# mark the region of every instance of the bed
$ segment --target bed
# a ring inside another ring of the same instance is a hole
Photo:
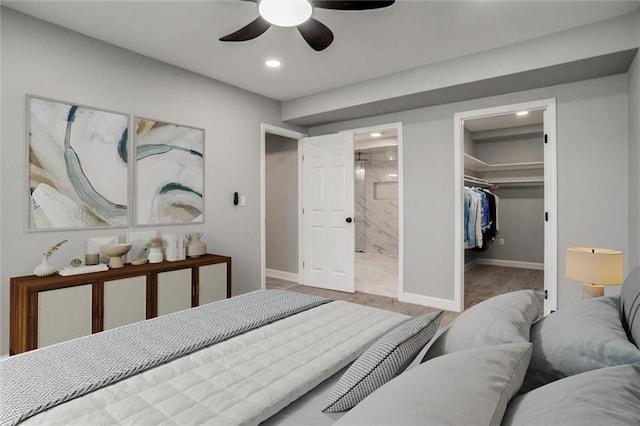
[[[499,295],[464,312],[444,330],[438,330],[441,314],[438,310],[417,318],[352,303],[281,290],[260,291],[21,354],[0,362],[0,424],[263,424],[267,425],[388,424],[640,424],[640,352],[636,344],[640,336],[640,268],[628,276],[621,295],[579,302],[538,321],[543,295],[527,290]]]

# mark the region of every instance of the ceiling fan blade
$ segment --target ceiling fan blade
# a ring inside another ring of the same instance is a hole
[[[309,19],[296,27],[310,47],[317,51],[321,51],[325,49],[333,42],[334,36],[330,29],[320,22],[313,18],[309,18]]]
[[[314,7],[329,9],[344,10],[364,10],[384,8],[392,5],[396,1],[392,0],[387,1],[385,0],[354,0],[350,1],[330,0],[313,0],[312,2]]]
[[[219,39],[221,41],[245,41],[253,39],[259,36],[265,32],[272,25],[261,17],[260,16],[247,25],[238,30]]]

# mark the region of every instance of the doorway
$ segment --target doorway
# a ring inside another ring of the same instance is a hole
[[[305,247],[309,246],[311,232],[304,227],[305,220],[304,210],[305,196],[310,196],[312,191],[304,191],[305,185],[303,159],[305,143],[322,137],[308,138],[306,134],[262,123],[261,130],[261,262],[262,279],[261,288],[266,289],[267,273],[273,278],[274,271],[266,266],[266,229],[268,225],[266,221],[265,168],[265,161],[266,139],[268,134],[278,135],[298,140],[298,195],[297,199],[298,207],[297,225],[298,233],[298,264],[297,275],[288,275],[283,278],[289,286],[293,283],[307,285],[305,281],[305,268],[310,269],[314,259],[310,254],[306,255],[311,261],[305,263]],[[402,160],[402,123],[392,123],[383,125],[344,131],[339,134],[348,134],[349,140],[350,158],[350,170],[348,176],[354,176],[354,152],[353,143],[355,134],[389,131],[395,133],[397,141],[397,173],[396,180],[398,220],[397,262],[393,268],[396,272],[396,298],[403,300],[403,204],[402,175],[403,171]],[[343,271],[354,270],[355,256],[355,249],[352,245],[350,250],[340,257],[343,261],[338,264],[334,262],[327,262],[334,266],[338,265]],[[340,223],[354,215],[354,197],[350,196],[345,205],[349,210]],[[345,180],[350,183],[353,189],[354,179]],[[353,271],[350,286],[354,285]],[[335,243],[336,239],[332,238],[326,241]],[[392,189],[387,187],[379,190]]]
[[[301,203],[300,173],[301,155],[299,142],[306,134],[262,123],[261,130],[261,289],[267,289],[267,278],[271,288],[288,288],[300,283],[301,260],[299,254],[301,243],[300,220],[299,215]]]
[[[354,162],[355,230],[355,289],[359,292],[390,297],[397,299],[399,291],[398,286],[399,211],[398,146],[397,128],[390,128],[371,131],[354,133]]]
[[[556,199],[555,99],[550,99],[455,114],[455,129],[456,220],[455,233],[455,303],[461,311],[483,299],[503,292],[528,288],[545,291],[545,315],[556,309],[557,236]]]

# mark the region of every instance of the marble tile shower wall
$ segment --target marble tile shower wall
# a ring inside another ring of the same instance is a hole
[[[398,257],[398,220],[397,175],[398,171],[397,152],[397,146],[392,148],[361,150],[361,158],[368,161],[356,161],[355,168],[356,224],[356,250]]]
[[[368,161],[356,160],[354,170],[354,183],[355,207],[355,248],[356,252],[366,252],[365,221],[365,172]]]

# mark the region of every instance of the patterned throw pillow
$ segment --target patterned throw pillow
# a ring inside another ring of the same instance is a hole
[[[353,407],[378,388],[401,373],[434,335],[438,328],[441,320],[442,311],[437,311],[408,321],[388,333],[363,353],[352,365],[333,388],[322,410],[324,412],[338,412],[347,410]]]

